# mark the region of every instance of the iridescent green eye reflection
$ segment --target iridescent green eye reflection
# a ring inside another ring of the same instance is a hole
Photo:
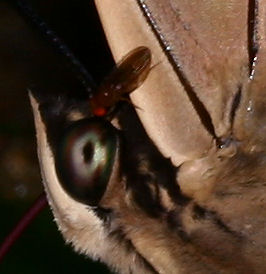
[[[58,145],[58,149],[56,155],[56,169],[59,180],[63,188],[75,199],[83,203],[90,205],[97,205],[105,192],[112,170],[118,148],[118,139],[117,130],[108,122],[102,119],[96,118],[92,118],[90,119],[84,119],[76,122],[67,129],[63,135]]]

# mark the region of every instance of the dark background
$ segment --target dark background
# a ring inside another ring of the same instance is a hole
[[[1,217],[0,226],[0,243],[25,211],[43,190],[40,177],[36,151],[35,133],[32,114],[27,93],[27,77],[31,77],[29,71],[35,71],[31,78],[38,77],[45,79],[45,72],[30,61],[20,50],[20,42],[31,47],[30,41],[26,41],[26,36],[19,30],[18,26],[21,19],[26,21],[28,28],[35,28],[36,33],[39,29],[30,23],[29,19],[18,9],[15,1],[2,1],[0,3],[0,213]],[[0,266],[0,273],[6,274],[10,273],[14,274],[33,273],[43,274],[60,273],[110,273],[104,265],[93,263],[82,255],[75,254],[71,247],[65,244],[54,222],[50,209],[46,208],[11,249]],[[31,0],[34,9],[48,24],[65,42],[92,75],[94,79],[98,84],[113,66],[113,61],[104,37],[94,5],[92,0]],[[33,55],[37,53],[42,55],[43,48],[36,48]],[[38,39],[47,39],[41,34]],[[16,65],[13,60],[18,60]]]

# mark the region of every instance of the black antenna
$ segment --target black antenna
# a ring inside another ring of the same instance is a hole
[[[88,92],[91,93],[92,87],[96,86],[91,76],[83,65],[76,57],[73,53],[63,41],[58,36],[55,32],[51,30],[44,20],[34,11],[27,1],[23,0],[18,0],[17,3],[18,6],[25,16],[26,15],[29,19],[30,23],[36,26],[38,29],[47,39],[59,52],[65,56],[70,63],[72,68],[77,75],[77,77]]]

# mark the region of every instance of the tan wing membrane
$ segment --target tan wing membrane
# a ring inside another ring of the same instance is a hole
[[[151,49],[152,53],[153,62],[156,66],[152,69],[148,78],[143,85],[137,91],[132,94],[131,98],[134,104],[140,108],[137,111],[144,126],[149,135],[166,157],[170,157],[175,164],[177,165],[188,159],[193,159],[203,154],[210,148],[211,144],[212,138],[202,124],[184,88],[158,41],[142,12],[137,1],[118,1],[107,0],[103,1],[96,1],[102,22],[115,59],[119,60],[131,49],[142,45]]]
[[[226,135],[230,129],[230,111],[233,98],[240,88],[248,72],[248,56],[247,41],[248,1],[185,1],[179,0],[159,1],[148,0],[142,1],[149,9],[154,18],[160,32],[167,43],[177,67],[189,83],[190,87],[195,93],[198,98],[204,105],[210,115],[217,135],[222,136]]]
[[[266,99],[265,95],[266,87],[265,81],[266,69],[266,35],[265,37],[266,29],[266,17],[265,19],[266,10],[265,1],[257,2],[257,9],[256,13],[259,19],[256,20],[254,36],[254,43],[256,47],[256,55],[254,56],[252,72],[250,79],[245,85],[243,91],[243,99],[238,112],[237,113],[234,128],[235,134],[239,140],[244,142],[247,150],[256,151],[265,150],[265,139],[266,133],[265,129],[266,117]]]

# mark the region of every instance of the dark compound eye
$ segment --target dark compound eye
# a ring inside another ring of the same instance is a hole
[[[95,118],[77,121],[66,130],[59,143],[56,158],[56,167],[58,177],[62,186],[67,192],[71,196],[75,199],[83,203],[93,206],[98,204],[104,193],[110,177],[119,145],[117,130],[108,122],[104,120]]]

